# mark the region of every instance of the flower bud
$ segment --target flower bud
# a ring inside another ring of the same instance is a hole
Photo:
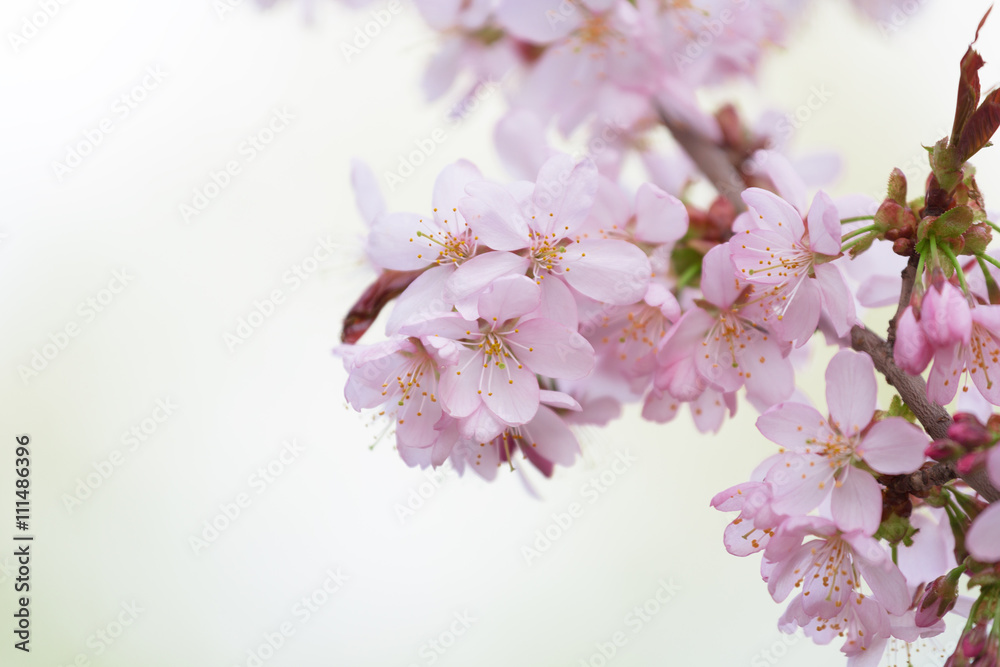
[[[993,435],[987,427],[980,422],[974,414],[968,413],[956,413],[953,418],[953,422],[948,429],[948,437],[966,448],[970,450],[990,444],[993,440]]]
[[[961,445],[950,439],[940,439],[932,442],[928,446],[925,451],[926,456],[936,461],[946,461],[955,459],[965,454],[965,450]]]
[[[898,238],[893,244],[892,249],[895,254],[903,256],[907,256],[911,255],[914,249],[915,245],[914,241],[910,238]]]
[[[968,475],[981,466],[985,465],[987,454],[985,451],[975,451],[963,455],[958,461],[956,465],[956,470],[960,476],[964,476]]]
[[[929,344],[936,348],[948,347],[957,343],[969,343],[972,327],[971,310],[964,294],[952,284],[939,278],[926,293],[922,301],[920,323]]]
[[[905,205],[906,201],[907,184],[905,174],[898,168],[894,168],[889,177],[888,182],[888,189],[887,198],[901,205]]]
[[[942,575],[927,585],[918,600],[916,605],[915,624],[919,627],[929,627],[941,619],[954,607],[958,597],[957,581],[951,581],[946,575]]]
[[[980,222],[969,227],[963,236],[965,244],[963,251],[964,254],[980,254],[984,252],[992,240],[992,229],[987,225]]]
[[[918,375],[925,369],[933,356],[934,350],[928,342],[923,329],[917,320],[912,306],[908,306],[901,315],[897,324],[896,335],[893,352],[895,363],[908,374]],[[899,239],[904,241],[909,239]]]
[[[960,641],[960,646],[963,656],[970,658],[976,658],[982,653],[986,645],[986,638],[987,631],[985,623],[977,623],[970,631],[964,634]]]

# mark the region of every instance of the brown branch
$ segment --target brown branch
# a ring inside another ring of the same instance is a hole
[[[903,270],[901,274],[902,282],[901,292],[896,312],[889,322],[887,337],[887,345],[890,350],[894,349],[897,325],[902,314],[909,305],[914,287],[916,276],[916,269],[919,262],[919,255],[915,253],[910,255],[907,265]]]
[[[902,495],[911,494],[923,497],[931,490],[957,478],[958,476],[954,462],[939,462],[932,465],[928,465],[912,473],[903,475],[884,475],[879,477],[879,481],[895,494]]]
[[[882,338],[865,327],[855,325],[851,331],[852,349],[867,353],[872,359],[876,368],[885,378],[888,383],[897,389],[901,398],[914,414],[932,439],[942,439],[947,437],[947,431],[952,419],[943,407],[930,402],[926,397],[926,384],[920,375],[909,375],[895,364],[892,355],[892,350]]]
[[[692,160],[701,172],[713,185],[735,208],[739,213],[747,209],[739,194],[745,189],[745,182],[739,171],[732,163],[730,156],[724,148],[670,116],[656,103],[656,111],[662,123],[671,133],[680,146]]]
[[[892,348],[875,333],[862,326],[854,326],[851,331],[852,348],[868,354],[872,359],[876,369],[885,377],[887,383],[896,388],[901,398],[913,413],[930,437],[935,440],[947,438],[951,417],[945,409],[927,399],[925,382],[921,376],[908,374],[896,365],[892,356]],[[1000,500],[1000,492],[994,487],[985,471],[981,469],[960,478],[989,502]],[[945,476],[950,472],[951,476],[947,481],[958,477],[953,464],[939,464],[926,471],[919,471],[903,478],[912,478],[905,483],[914,484],[913,488],[919,490],[921,485]]]

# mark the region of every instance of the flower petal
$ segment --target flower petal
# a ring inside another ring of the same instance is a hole
[[[839,528],[844,531],[861,530],[867,534],[873,534],[878,528],[881,521],[882,507],[882,499],[881,488],[872,475],[863,470],[847,466],[832,493],[831,508],[832,515]]]
[[[483,176],[477,167],[469,161],[463,159],[444,167],[435,180],[432,198],[435,220],[442,229],[446,229],[454,235],[461,233],[468,225],[464,220],[460,220],[456,209],[460,201],[466,197],[466,187],[471,183],[483,180]]]
[[[498,251],[484,253],[468,260],[458,267],[446,282],[446,290],[447,296],[454,300],[464,299],[482,291],[494,281],[508,275],[523,274],[529,264],[529,259],[512,253]]]
[[[539,306],[541,298],[540,288],[533,280],[523,275],[513,275],[496,279],[491,284],[478,298],[478,316],[488,322],[494,322],[498,327],[508,320],[518,318],[535,309]]]
[[[382,215],[373,223],[366,242],[366,251],[373,264],[383,268],[402,271],[424,268],[438,257],[438,251],[434,249],[434,244],[416,235],[423,227],[419,216],[411,213],[396,212]]]
[[[814,252],[830,256],[838,256],[841,252],[841,242],[842,230],[839,213],[832,199],[824,191],[819,191],[814,198],[807,217],[810,243],[810,247]]]
[[[536,376],[528,368],[513,364],[506,364],[506,368],[501,369],[494,363],[490,363],[489,367],[483,370],[481,383],[479,388],[482,401],[498,418],[511,425],[525,424],[534,417],[539,407],[539,388]]]
[[[816,278],[822,296],[823,314],[826,318],[832,324],[837,335],[842,337],[847,334],[856,322],[855,306],[854,299],[850,292],[844,279],[838,268],[831,263],[815,265],[814,270]]]
[[[602,302],[618,305],[634,304],[642,299],[649,284],[651,269],[648,257],[636,246],[621,240],[602,239],[598,240],[586,240],[572,244],[567,248],[559,265],[562,271],[559,275],[572,287],[581,293]]]
[[[635,238],[641,241],[658,244],[672,242],[682,238],[688,229],[689,218],[686,207],[681,201],[651,183],[645,183],[637,190],[635,205]]]
[[[973,558],[979,561],[989,563],[1000,561],[1000,503],[993,503],[984,510],[975,520],[969,530],[966,537],[966,546]]]
[[[529,244],[527,221],[510,192],[501,185],[485,181],[477,181],[469,184],[465,190],[469,196],[459,200],[457,207],[467,223],[472,227],[482,243],[495,250],[516,250],[526,248]]]
[[[562,379],[577,379],[585,376],[593,368],[595,361],[595,352],[589,342],[578,333],[557,322],[542,318],[537,318],[518,323],[516,331],[507,334],[506,338],[515,357],[533,372],[550,377]]]
[[[929,442],[929,438],[922,429],[899,417],[891,417],[873,424],[855,451],[875,470],[884,474],[905,474],[917,470],[925,460],[924,452]]]
[[[756,425],[759,431],[770,440],[790,450],[805,452],[811,448],[820,428],[826,422],[823,417],[814,407],[794,402],[779,403],[768,410],[757,419]]]
[[[556,238],[572,237],[584,223],[593,204],[598,190],[598,171],[593,161],[588,158],[577,164],[566,154],[557,154],[545,162],[539,172],[532,200],[538,216],[537,229],[549,235],[554,233]]]
[[[873,362],[867,354],[846,349],[839,351],[833,358],[825,371],[827,402],[833,424],[844,436],[852,436],[857,434],[871,422],[877,402],[877,387]]]
[[[795,241],[801,239],[805,231],[805,227],[800,214],[790,204],[771,192],[758,188],[750,188],[742,192],[741,196],[743,200],[751,210],[751,215],[757,216],[760,225],[778,232],[790,240]]]

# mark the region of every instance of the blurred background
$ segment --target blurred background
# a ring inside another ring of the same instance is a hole
[[[447,136],[415,174],[385,193],[390,210],[425,210],[437,171],[460,157],[470,158],[491,178],[506,178],[492,146],[492,127],[505,109],[500,94],[489,97],[455,124],[447,119],[454,97],[427,105],[418,82],[437,43],[408,0],[368,45],[348,59],[342,48],[385,2],[357,12],[333,3],[285,3],[264,12],[250,0],[129,1],[7,0],[0,9],[0,134],[0,518],[0,665],[200,666],[659,665],[842,665],[839,651],[777,632],[780,612],[759,577],[759,559],[728,556],[720,538],[729,517],[708,507],[713,494],[743,480],[774,449],[753,427],[756,416],[746,402],[716,436],[699,435],[686,415],[667,427],[643,422],[634,407],[607,429],[581,429],[582,461],[534,484],[541,498],[531,497],[516,474],[501,474],[496,482],[407,468],[372,421],[345,406],[341,363],[332,355],[344,313],[374,275],[359,250],[365,227],[350,191],[350,157],[361,157],[380,176],[439,127]],[[842,2],[814,3],[784,49],[773,48],[756,82],[705,96],[706,105],[736,98],[749,119],[769,108],[792,114],[821,85],[830,98],[799,124],[793,153],[837,149],[845,168],[832,192],[880,195],[894,165],[919,184],[927,171],[923,149],[950,131],[960,59],[989,3],[899,2],[899,22],[879,25]],[[21,433],[31,437],[31,653],[14,651],[14,447]],[[984,90],[1000,79],[1000,21],[994,19],[981,34]],[[996,148],[975,158],[988,206],[1000,174]],[[818,350],[802,390],[821,402],[823,362],[833,351]],[[932,644],[912,657],[943,664]],[[887,314],[873,312],[869,322],[881,331]]]

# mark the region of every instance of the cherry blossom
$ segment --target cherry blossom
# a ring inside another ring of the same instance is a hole
[[[846,529],[863,529],[872,534],[877,528],[881,517],[881,492],[871,472],[854,466],[862,462],[873,470],[888,474],[908,473],[917,469],[924,460],[924,449],[929,440],[920,429],[900,417],[890,417],[869,425],[874,415],[877,389],[873,363],[867,355],[843,349],[835,355],[826,372],[827,401],[831,415],[827,419],[813,407],[798,403],[782,403],[765,412],[756,422],[761,433],[784,448],[782,453],[765,478],[775,485],[773,509],[786,514],[809,512],[829,496],[834,519]]]

